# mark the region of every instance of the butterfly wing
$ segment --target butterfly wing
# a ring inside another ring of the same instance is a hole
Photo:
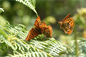
[[[69,23],[71,27],[74,27],[74,22],[73,17],[68,18],[71,20],[69,20],[70,22]]]
[[[61,23],[61,21],[57,23],[61,24],[60,25],[60,30],[62,27],[62,23],[64,23],[70,15],[69,13],[62,21]]]
[[[73,29],[72,27],[70,30],[69,29],[67,33],[70,35],[72,33]]]
[[[62,23],[66,25],[63,26],[64,31],[65,31],[69,34],[71,34],[73,30],[74,24],[73,17],[69,17],[71,18],[68,18]]]
[[[48,33],[44,33],[45,36],[49,38],[49,37],[53,37],[52,34],[52,27],[51,26],[47,26],[49,27],[44,31]]]
[[[35,28],[39,30],[41,28],[39,26],[41,23],[40,17],[38,15],[37,19],[36,19],[34,24]]]
[[[45,27],[47,27],[46,23],[44,21],[40,24],[40,28]]]
[[[45,35],[45,36],[49,38],[50,37],[52,37],[52,27],[51,26],[47,26],[45,22],[42,22],[40,26],[41,30],[41,33]]]
[[[74,26],[74,22],[73,17],[72,17],[65,19],[65,21],[61,23],[65,23],[70,25],[73,26]]]
[[[63,22],[72,14],[68,14],[62,21]]]
[[[32,28],[29,32],[25,40],[28,41],[35,37],[39,35],[39,32],[34,28]]]
[[[70,35],[72,32],[72,30],[69,30],[67,33]]]

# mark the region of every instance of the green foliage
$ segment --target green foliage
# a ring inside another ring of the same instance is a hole
[[[35,23],[32,21],[35,21],[35,17],[33,15],[31,11],[24,7],[26,6],[28,7],[35,12],[38,17],[38,14],[36,10],[35,11],[35,6],[36,0],[16,0],[16,1],[21,3],[21,4],[13,2],[14,3],[10,3],[13,1],[3,1],[2,3],[2,7],[6,10],[7,14],[5,15],[3,14],[2,16],[0,15],[0,51],[0,57],[5,57],[3,56],[10,57],[52,57],[56,56],[55,57],[59,56],[68,57],[73,57],[77,56],[77,57],[79,56],[86,57],[86,50],[85,52],[86,44],[86,39],[83,38],[86,38],[86,24],[85,26],[86,20],[86,8],[79,9],[77,10],[78,14],[75,14],[74,17],[75,24],[76,30],[74,28],[74,33],[71,34],[73,35],[63,35],[60,31],[60,30],[56,29],[59,28],[59,25],[55,25],[56,18],[57,19],[59,19],[56,21],[58,21],[64,17],[64,16],[62,17],[61,15],[65,15],[71,12],[74,13],[75,13],[74,9],[72,8],[76,8],[77,6],[77,1],[57,1],[59,2],[53,1],[37,1],[38,3],[38,7],[37,9],[42,17],[45,17],[47,15],[48,17],[44,19],[45,22],[50,25],[51,22],[53,26],[52,26],[53,28],[58,27],[55,29],[53,29],[57,34],[56,33],[56,38],[62,41],[58,41],[53,38],[51,38],[47,39],[47,38],[43,35],[42,34],[29,41],[25,41],[25,39],[28,33],[28,31],[26,31],[26,26],[25,26],[21,24],[15,25],[10,25],[5,19],[5,18],[7,19],[13,24],[14,21],[15,23],[16,24],[18,21],[18,23],[22,23],[28,26],[28,29],[32,28],[31,24]],[[3,12],[5,13],[3,9],[1,7],[0,10],[0,14],[1,14]],[[83,2],[78,2],[81,3],[83,6],[85,3],[85,1],[83,5]],[[20,7],[23,3],[25,6]],[[18,15],[14,16],[13,16],[13,13]],[[14,20],[12,19],[16,19],[16,21]],[[71,9],[73,9],[72,12]],[[10,18],[11,16],[13,18]],[[52,35],[55,36],[55,34]],[[46,38],[46,40],[44,40],[45,38]],[[12,9],[11,7],[12,4]],[[13,11],[10,10],[15,10]],[[57,16],[55,17],[52,16]],[[31,16],[32,14],[32,18]],[[2,17],[6,17],[4,18]],[[8,16],[9,18],[7,18]],[[29,23],[30,21],[30,25]],[[77,29],[78,27],[78,31]],[[66,11],[68,12],[65,12]],[[59,22],[56,22],[57,23]],[[66,45],[63,45],[64,44]]]
[[[3,8],[0,8],[0,13],[5,11],[3,9]]]
[[[25,5],[34,11],[36,13],[37,17],[38,15],[35,9],[35,4],[36,0],[15,0]]]
[[[86,55],[86,39],[82,39],[84,38],[80,39],[79,43],[79,47],[80,51],[79,53],[84,55],[85,57]]]
[[[28,33],[25,29],[27,28],[25,26],[20,24],[18,25],[10,25],[6,20],[6,25],[4,26],[0,26],[0,40],[1,38],[0,43],[0,52],[1,50],[0,55],[15,57],[17,56],[30,57],[30,56],[33,57],[37,56],[38,57],[45,57],[49,56],[50,57],[55,56],[59,56],[59,55],[67,53],[67,49],[66,46],[62,45],[61,43],[56,41],[54,38],[50,38],[50,39],[44,41],[42,40],[36,40],[41,38],[39,37],[41,36],[36,37],[36,39],[33,39],[27,42],[26,40],[25,42],[25,39]],[[13,52],[14,53],[9,54],[7,51]],[[7,53],[6,54],[6,55],[3,54]]]

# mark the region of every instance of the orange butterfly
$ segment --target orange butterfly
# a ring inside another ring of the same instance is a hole
[[[60,26],[60,30],[61,28],[65,31],[64,32],[69,34],[70,35],[72,33],[74,25],[73,17],[67,18],[71,15],[69,13],[63,20],[62,22],[59,22]]]
[[[43,34],[47,37],[50,38],[48,37],[52,37],[52,27],[51,26],[47,26],[45,22],[43,22],[45,21],[41,22],[39,15],[37,19],[36,19],[34,24],[35,28],[32,28],[29,32],[25,40],[27,41],[32,39],[33,38],[39,35],[39,34]]]

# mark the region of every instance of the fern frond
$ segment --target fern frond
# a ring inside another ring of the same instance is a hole
[[[0,13],[4,12],[4,9],[2,8],[0,8]]]
[[[58,42],[53,38],[48,39],[50,40],[44,41],[39,41],[33,40],[29,43],[32,43],[30,44],[37,48],[42,50],[54,56],[59,56],[60,53],[66,53],[67,50],[66,47],[59,42]]]
[[[41,51],[33,46],[28,44],[21,39],[20,41],[20,39],[16,39],[16,43],[12,44],[14,45],[15,48],[16,46],[16,50],[14,51],[14,55],[9,54],[9,56],[14,57],[18,56],[19,57],[23,56],[24,57],[28,56],[29,57],[36,57],[34,56],[41,57],[39,56],[43,57],[47,57],[47,56],[51,57],[53,56],[49,55],[43,51]]]
[[[85,53],[86,55],[86,39],[82,38],[78,41],[79,43],[78,42],[79,46],[79,55],[83,55],[83,57],[86,56]]]
[[[82,38],[77,40],[78,44],[78,49],[79,47],[78,52],[79,50],[78,54],[79,52],[79,57],[86,57],[85,53],[86,55],[86,39],[85,39],[81,37]],[[75,51],[76,53],[75,47],[76,49],[75,42],[73,39],[70,44],[71,51],[72,49],[73,51],[72,53],[69,49],[69,54],[65,54],[62,56],[66,57],[66,56],[70,57],[74,57],[76,55]]]
[[[11,42],[7,39],[9,37],[5,32],[1,26],[0,28],[0,34],[3,34],[1,35],[0,36],[2,36],[2,38],[0,38],[3,42],[4,42],[9,46],[11,46],[14,51],[15,49],[12,44],[13,43],[9,43]],[[4,36],[4,37],[3,38],[3,36]]]
[[[25,39],[28,33],[29,32],[25,31],[26,27],[25,26],[20,24],[18,25],[12,25],[8,24],[2,27],[1,25],[0,32],[0,37],[1,35],[4,36],[0,38],[2,41],[0,41],[1,42],[5,43],[6,46],[7,44],[8,49],[10,47],[13,51],[12,50],[13,54],[14,55],[10,54],[7,56],[16,57],[16,56],[21,57],[21,56],[26,57],[26,56],[29,57],[48,57],[46,56],[50,57],[55,56],[59,56],[59,55],[67,53],[67,49],[66,46],[63,45],[59,42],[58,42],[53,38],[48,39],[44,41],[42,40],[36,40],[38,39],[35,40],[33,39],[27,42],[26,43]],[[39,38],[42,38],[38,36],[37,38],[41,39]]]
[[[5,43],[8,47],[11,47],[13,51],[13,55],[10,54],[9,56],[13,56],[11,57],[18,56],[32,56],[30,57],[35,56],[41,57],[39,56],[44,57],[48,57],[46,56],[52,57],[52,56],[41,50],[41,51],[33,46],[26,43],[23,39],[25,39],[27,34],[27,32],[25,30],[25,26],[21,25],[9,25],[11,24],[7,25],[4,27],[1,26],[0,31],[0,36],[3,35],[3,39],[2,36],[0,39],[2,39],[2,41],[0,41],[1,42]],[[20,36],[19,34],[20,32]],[[0,42],[0,44],[1,44],[1,43]],[[1,48],[1,50],[2,50],[2,49]]]

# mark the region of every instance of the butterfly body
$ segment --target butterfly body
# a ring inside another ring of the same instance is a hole
[[[51,26],[47,26],[45,22],[41,22],[39,15],[38,17],[35,21],[34,26],[36,28],[32,28],[29,32],[25,40],[27,41],[30,40],[35,37],[39,35],[39,34],[43,34],[47,37],[52,37],[52,27]]]
[[[63,19],[63,21],[58,23],[60,23],[60,28],[62,28],[63,29],[65,33],[71,34],[73,30],[74,24],[73,17],[67,18],[71,15],[69,14]]]

